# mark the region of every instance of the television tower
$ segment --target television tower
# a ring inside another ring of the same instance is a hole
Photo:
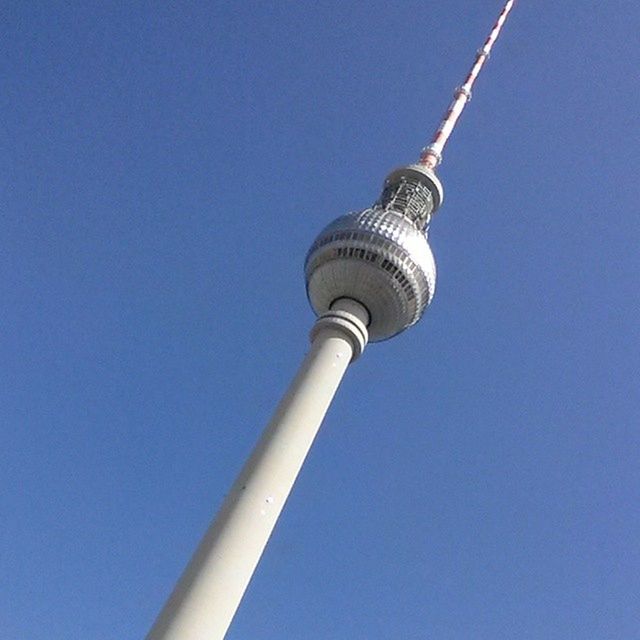
[[[443,188],[434,170],[442,160],[443,150],[463,110],[470,99],[473,85],[489,54],[515,1],[508,0],[462,85],[456,89],[453,100],[432,139],[416,163],[393,170],[385,180],[380,198],[370,207],[338,218],[319,233],[306,256],[305,269],[307,296],[318,318],[311,331],[311,348],[271,420],[150,631],[146,640],[222,640],[226,633],[334,395],[349,364],[360,356],[368,341],[382,341],[417,323],[434,296],[437,270],[427,239],[429,222],[443,202]]]

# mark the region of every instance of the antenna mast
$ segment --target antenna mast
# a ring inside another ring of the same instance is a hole
[[[456,89],[453,100],[443,118],[430,143],[423,150],[419,163],[432,170],[441,163],[443,150],[464,108],[471,98],[473,85],[487,59],[514,4],[514,0],[508,0],[502,10],[493,28],[483,46],[477,52],[475,60],[463,84]]]

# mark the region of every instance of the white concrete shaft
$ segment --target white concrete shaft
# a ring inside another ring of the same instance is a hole
[[[312,346],[299,371],[227,497],[218,515],[211,525],[148,635],[146,640],[222,640],[225,635],[322,421],[347,367],[358,348],[344,324],[335,324],[321,317],[312,333]],[[339,310],[343,319],[359,309],[362,313],[352,319],[366,339],[366,310],[350,301]]]

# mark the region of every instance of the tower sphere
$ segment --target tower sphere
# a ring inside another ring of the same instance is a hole
[[[391,337],[417,322],[432,299],[435,291],[436,277],[435,261],[427,240],[426,231],[430,218],[442,201],[442,186],[434,173],[420,165],[411,165],[392,172],[386,180],[381,197],[372,207],[342,216],[331,223],[319,234],[308,252],[305,265],[307,294],[314,311],[319,315],[327,311],[338,298],[352,298],[366,307],[370,315],[369,334],[370,341],[380,341]]]

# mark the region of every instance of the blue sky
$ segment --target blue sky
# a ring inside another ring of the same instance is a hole
[[[15,640],[123,639],[143,637],[304,355],[313,318],[305,297],[301,264],[317,231],[337,215],[371,204],[389,170],[417,158],[501,8],[501,1],[370,2],[118,3],[8,2],[2,10],[0,73],[0,356],[0,637]],[[315,639],[556,640],[624,640],[640,637],[640,363],[638,130],[640,5],[630,1],[518,2],[451,141],[439,172],[447,195],[430,233],[440,275],[435,300],[420,324],[388,342],[372,345],[347,374],[228,636],[230,640]]]

